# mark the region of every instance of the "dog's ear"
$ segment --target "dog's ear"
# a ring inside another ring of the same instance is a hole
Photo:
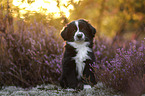
[[[87,26],[88,24],[89,30],[91,30],[93,38],[95,36],[96,30],[87,20],[81,19],[79,20],[85,22],[86,22]]]
[[[68,39],[67,32],[68,34],[67,30],[68,32],[67,27],[67,26],[63,28],[61,32],[61,36],[64,40],[65,41]]]
[[[92,25],[88,23],[90,29],[94,38],[96,31],[96,30]]]

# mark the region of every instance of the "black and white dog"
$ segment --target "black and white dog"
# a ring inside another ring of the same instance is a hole
[[[93,85],[97,83],[96,80],[93,69],[91,66],[95,61],[95,57],[92,49],[93,45],[93,39],[95,35],[96,31],[94,27],[93,27],[86,21],[82,19],[71,22],[72,23],[67,24],[67,25],[63,30],[61,33],[62,38],[66,41],[65,49],[62,62],[62,72],[60,82],[61,87],[64,88],[70,88],[79,89],[83,89],[85,83],[86,84]]]

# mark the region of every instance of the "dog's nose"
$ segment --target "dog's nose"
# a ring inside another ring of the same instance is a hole
[[[80,39],[82,38],[83,34],[77,34],[77,38]]]

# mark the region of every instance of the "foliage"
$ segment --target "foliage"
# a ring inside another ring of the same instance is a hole
[[[54,83],[56,84],[60,75],[61,68],[60,67],[60,63],[62,51],[62,45],[61,40],[54,36],[55,31],[57,30],[52,27],[47,26],[47,28],[45,28],[43,24],[34,22],[36,23],[33,24],[29,26],[31,27],[26,26],[24,22],[17,22],[18,26],[18,29],[14,32],[2,34],[0,36],[0,45],[1,43],[0,50],[0,75],[1,85],[13,85],[25,87],[29,87],[44,83]]]
[[[56,18],[54,17],[55,13],[50,13],[46,15],[45,12],[48,10],[44,8],[41,8],[41,12],[33,11],[26,11],[24,7],[24,9],[26,12],[22,15],[21,11],[18,6],[14,6],[12,3],[13,0],[1,0],[1,5],[0,5],[4,10],[3,14],[5,14],[9,12],[13,17],[14,18],[20,19],[22,18],[28,23],[30,23],[35,20],[38,22],[48,23],[52,26],[55,26],[55,28],[60,30],[66,24],[70,21],[82,18],[88,20],[98,31],[99,35],[103,35],[108,36],[112,38],[116,36],[117,35],[121,36],[125,36],[125,38],[139,39],[139,36],[142,40],[145,35],[142,33],[144,33],[145,19],[144,21],[145,15],[145,10],[144,6],[145,2],[144,0],[118,0],[120,1],[114,0],[88,0],[80,0],[77,2],[76,2],[73,0],[68,0],[67,3],[60,5],[61,0],[53,0],[56,2],[57,6],[60,11],[60,17]],[[64,13],[65,10],[63,10],[59,7],[63,7],[66,8],[71,5],[75,9],[71,10],[70,11],[70,15],[67,19]],[[31,0],[28,0],[29,5],[35,2]],[[20,1],[24,3],[25,0]],[[127,33],[127,37],[126,35]]]
[[[130,44],[127,48],[117,48],[117,50],[113,48],[111,49],[107,48],[109,46],[104,44],[98,45],[98,47],[97,55],[100,55],[98,56],[97,57],[97,61],[100,56],[105,56],[101,59],[101,62],[97,62],[97,65],[94,65],[94,69],[96,70],[96,74],[103,83],[109,87],[111,87],[118,91],[125,92],[129,92],[131,89],[132,91],[133,94],[133,91],[136,92],[135,90],[141,89],[138,91],[142,92],[144,89],[145,88],[144,81],[142,81],[143,77],[143,75],[145,72],[145,44],[143,41],[140,45],[138,41],[136,44],[130,43]],[[137,85],[136,88],[131,85],[134,83],[133,82]],[[109,55],[111,55],[112,56],[115,52],[114,58],[110,57]],[[105,51],[106,48],[109,50],[107,51]],[[113,52],[113,54],[111,54],[109,53]],[[113,49],[114,51],[114,52],[112,51]],[[134,90],[132,90],[132,89],[134,88]],[[106,54],[110,54],[108,55]]]
[[[118,34],[119,35],[123,35],[126,33],[133,33],[137,35],[139,35],[140,31],[139,33],[140,30],[143,35],[144,29],[143,25],[144,27],[145,8],[144,7],[145,1],[141,0],[114,0],[116,1],[112,0],[82,0],[84,1],[80,1],[78,5],[73,5],[75,6],[73,11],[71,11],[70,20],[74,20],[80,18],[85,18],[85,19],[90,21],[97,29],[100,35],[104,35],[106,36],[113,37]]]

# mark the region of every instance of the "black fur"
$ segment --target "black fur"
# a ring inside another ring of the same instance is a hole
[[[93,85],[97,83],[95,76],[93,73],[94,71],[90,65],[92,65],[95,61],[95,56],[93,52],[87,52],[87,55],[92,59],[87,59],[84,61],[83,62],[85,63],[85,67],[83,71],[83,77],[80,78],[82,79],[78,79],[77,76],[78,74],[76,70],[76,63],[74,59],[71,59],[76,56],[77,53],[76,48],[67,43],[70,42],[74,42],[74,35],[77,29],[76,25],[74,20],[73,22],[69,23],[64,29],[61,33],[62,38],[66,41],[65,49],[62,62],[62,72],[60,82],[61,87],[63,88],[67,88],[82,89],[84,84],[88,84]],[[90,25],[87,21],[80,19],[82,20],[78,20],[79,24],[79,30],[85,34],[85,41],[83,42],[89,42],[88,48],[89,47],[91,50],[93,46],[93,38],[95,35],[96,31],[94,27]],[[93,71],[90,71],[91,70]]]

